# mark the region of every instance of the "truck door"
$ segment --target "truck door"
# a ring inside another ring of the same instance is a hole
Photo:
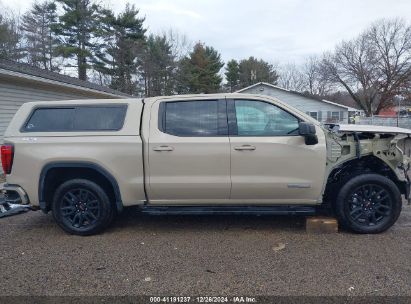
[[[314,145],[306,145],[303,137],[298,134],[299,118],[272,103],[259,100],[238,99],[228,101],[228,114],[230,134],[231,154],[231,178],[232,182],[231,203],[247,203],[310,204],[317,203],[322,191],[326,162],[326,149],[324,133],[321,128],[317,128],[318,144]]]
[[[226,202],[229,200],[231,184],[230,173],[230,146],[229,142],[225,100],[207,99],[200,99],[194,100],[190,99],[170,100],[158,100],[152,104],[150,120],[150,127],[148,143],[148,197],[151,204],[210,204]]]

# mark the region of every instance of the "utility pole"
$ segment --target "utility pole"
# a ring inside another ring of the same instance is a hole
[[[400,114],[401,108],[400,109],[401,103],[400,105],[401,98],[398,98],[397,114],[397,127],[399,127]]]

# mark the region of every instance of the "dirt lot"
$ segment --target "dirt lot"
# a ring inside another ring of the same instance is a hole
[[[67,235],[54,224],[51,214],[45,215],[40,212],[32,212],[0,220],[0,295],[214,295],[411,295],[411,207],[405,206],[399,222],[388,232],[380,235],[356,235],[348,233],[309,235],[304,232],[304,218],[295,217],[215,216],[159,216],[137,215],[134,209],[127,210],[108,231],[98,236],[80,237]]]

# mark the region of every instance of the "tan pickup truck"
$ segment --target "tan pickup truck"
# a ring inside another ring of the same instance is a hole
[[[1,152],[2,163],[7,181],[3,188],[8,202],[52,213],[57,223],[67,232],[82,235],[94,234],[107,227],[116,215],[128,206],[139,206],[141,211],[155,213],[231,213],[312,214],[320,212],[333,212],[343,227],[358,233],[380,233],[393,225],[401,212],[403,194],[408,200],[410,184],[408,175],[410,159],[404,155],[403,149],[411,131],[399,128],[343,125],[325,126],[303,113],[273,98],[265,96],[238,94],[217,94],[114,100],[84,100],[26,103],[20,108],[7,129]]]

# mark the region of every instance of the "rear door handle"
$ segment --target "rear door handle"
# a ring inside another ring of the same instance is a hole
[[[256,147],[252,145],[243,145],[241,146],[235,146],[234,149],[235,150],[241,151],[246,150],[256,150]]]
[[[154,147],[153,150],[156,151],[173,151],[174,149],[173,147],[169,146],[161,146],[157,147]]]

